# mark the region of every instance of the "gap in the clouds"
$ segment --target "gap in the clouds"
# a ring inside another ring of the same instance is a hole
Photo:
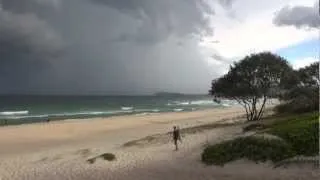
[[[315,38],[316,39],[311,39],[295,44],[292,45],[285,48],[280,49],[275,52],[276,53],[285,58],[290,62],[292,62],[298,59],[313,58],[319,58],[320,47],[320,43],[319,39]]]

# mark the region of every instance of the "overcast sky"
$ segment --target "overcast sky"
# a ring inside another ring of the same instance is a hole
[[[148,94],[160,91],[164,91],[188,93],[207,93],[211,80],[220,76],[228,70],[229,64],[240,59],[247,54],[263,51],[272,51],[284,56],[297,68],[302,67],[318,60],[320,19],[319,12],[319,3],[313,0],[271,0],[265,1],[253,0],[123,0],[0,0],[0,94],[13,93],[18,94]]]

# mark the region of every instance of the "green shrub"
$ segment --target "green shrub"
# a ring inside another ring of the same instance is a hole
[[[262,137],[254,137],[254,136],[239,138],[229,141],[222,142],[222,143],[210,146],[205,149],[202,154],[202,161],[207,164],[223,165],[228,162],[243,158],[247,158],[256,162],[269,160],[276,162],[292,157],[296,155],[313,156],[319,154],[319,112],[312,112],[314,113],[296,114],[284,114],[271,117],[272,123],[264,126],[267,130],[266,133],[272,134],[281,138],[283,140],[275,139],[266,139]],[[245,131],[260,128],[260,124],[252,124],[242,129]]]
[[[225,163],[244,158],[257,162],[264,162],[268,160],[275,162],[277,162],[287,158],[292,157],[295,155],[293,151],[291,151],[291,147],[285,142],[281,140],[275,139],[268,139],[260,137],[256,137],[250,136],[252,137],[245,137],[237,138],[233,140],[223,142],[215,145],[209,146],[203,151],[202,156],[202,160],[205,164],[212,165],[212,164],[217,165],[224,165]]]
[[[299,118],[289,121],[273,125],[273,127],[267,132],[273,134],[280,137],[290,144],[297,155],[303,155],[308,156],[317,155],[319,152],[319,115],[318,113],[314,113],[308,115],[303,118]]]
[[[294,114],[300,113],[311,112],[319,109],[319,106],[317,102],[308,102],[300,100],[296,100],[288,103],[280,104],[275,107],[275,111],[278,113],[296,113]]]

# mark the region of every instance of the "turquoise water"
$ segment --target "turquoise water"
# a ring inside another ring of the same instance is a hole
[[[214,103],[211,96],[189,95],[184,96],[0,96],[0,124],[17,124],[57,120],[76,118],[105,117],[112,116],[136,114],[146,115],[154,113],[191,111],[228,106],[234,104],[229,101],[224,101],[220,104]]]

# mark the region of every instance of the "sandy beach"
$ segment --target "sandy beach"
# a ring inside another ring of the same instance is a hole
[[[179,151],[175,151],[170,138],[166,133],[170,131],[173,125],[178,125],[183,128],[215,123],[232,123],[238,120],[243,120],[244,110],[240,107],[230,107],[202,111],[169,113],[145,115],[121,116],[117,117],[59,121],[47,123],[28,124],[15,126],[0,127],[0,180],[74,180],[130,179],[134,180],[155,179],[231,179],[291,179],[318,179],[320,175],[318,171],[306,166],[301,167],[279,168],[274,169],[270,163],[258,164],[244,160],[231,163],[223,167],[211,166],[205,166],[200,161],[200,155],[206,143],[215,143],[242,135],[241,125],[237,125],[215,128],[194,133],[182,134],[183,140]],[[89,163],[88,159],[94,158],[104,153],[113,153],[116,157],[116,161],[107,161],[98,157],[94,163]],[[141,139],[128,146],[122,146],[126,143]]]

